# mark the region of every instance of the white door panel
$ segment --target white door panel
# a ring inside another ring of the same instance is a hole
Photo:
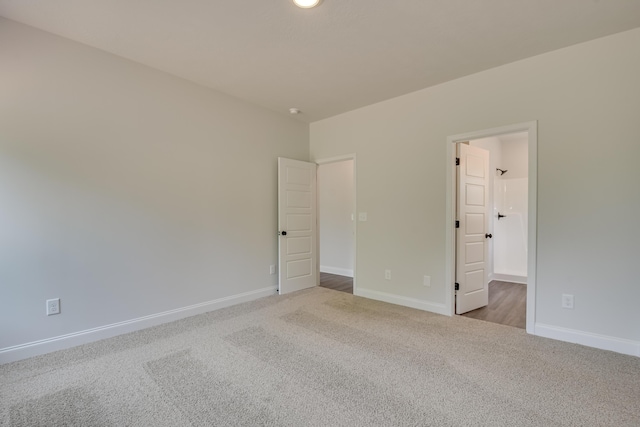
[[[457,217],[459,221],[459,227],[456,231],[456,282],[460,286],[456,294],[456,313],[460,314],[488,305],[488,245],[487,241],[488,217],[489,151],[465,144],[458,144],[458,156],[460,160],[458,171]]]
[[[316,255],[316,164],[283,158],[278,158],[278,211],[279,243],[279,293],[283,294],[315,286],[317,282]]]

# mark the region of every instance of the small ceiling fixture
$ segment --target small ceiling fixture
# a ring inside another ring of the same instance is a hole
[[[294,4],[301,8],[312,8],[316,6],[320,3],[321,0],[293,0]]]
[[[300,114],[301,112],[301,110],[297,108],[290,108],[289,110],[290,114],[295,115]]]

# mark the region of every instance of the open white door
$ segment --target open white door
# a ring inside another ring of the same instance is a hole
[[[278,211],[279,243],[279,295],[315,286],[317,285],[316,226],[316,164],[283,158],[278,158]]]
[[[488,272],[486,264],[488,260],[488,245],[487,240],[491,235],[487,234],[489,213],[488,198],[489,172],[489,152],[479,148],[459,142],[458,149],[459,166],[457,166],[458,185],[457,204],[459,226],[456,231],[456,282],[460,288],[456,291],[456,314],[461,314],[488,305]]]

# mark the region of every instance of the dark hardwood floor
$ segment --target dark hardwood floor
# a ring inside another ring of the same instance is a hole
[[[344,276],[337,275],[326,273],[320,272],[320,286],[326,288],[344,292],[353,294],[353,278]]]
[[[462,316],[525,329],[526,325],[526,295],[527,285],[500,281],[493,281],[489,283],[489,305],[464,314]]]

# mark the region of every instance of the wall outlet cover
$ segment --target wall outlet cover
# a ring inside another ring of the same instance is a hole
[[[570,294],[563,294],[562,297],[562,308],[571,309],[575,308],[574,307],[574,296]]]
[[[59,314],[60,312],[60,301],[59,297],[54,299],[50,299],[46,301],[46,313],[48,316],[51,315]]]

